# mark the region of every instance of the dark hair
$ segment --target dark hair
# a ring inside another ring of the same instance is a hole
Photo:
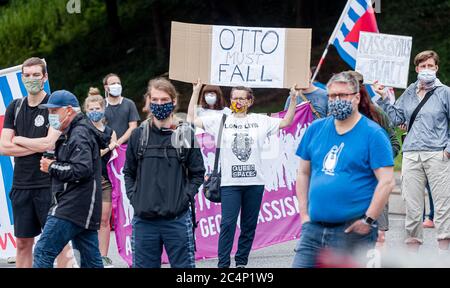
[[[205,94],[209,92],[214,92],[217,96],[217,100],[213,108],[215,110],[220,110],[224,109],[225,105],[225,100],[221,89],[219,86],[211,85],[206,85],[202,88],[201,95],[201,96],[199,100],[199,103],[203,108],[208,109],[209,107],[205,100]]]
[[[110,73],[106,75],[103,79],[103,84],[106,85],[107,85],[107,82],[109,78],[114,76],[120,79],[120,78],[117,74],[113,73]]]
[[[359,112],[380,125],[380,126],[385,127],[386,123],[382,123],[384,122],[383,118],[377,108],[373,103],[365,87],[363,84],[364,80],[363,79],[363,75],[358,72],[349,70],[351,71],[345,71],[350,74],[357,80],[359,85],[360,101],[358,107]]]
[[[247,99],[254,99],[254,97],[253,90],[251,88],[242,86],[236,86],[231,89],[230,96],[230,100],[231,98],[231,97],[234,91],[237,90],[246,91],[247,93]]]
[[[42,69],[42,73],[45,75],[47,73],[46,64],[43,60],[37,57],[31,57],[24,61],[24,62],[22,65],[22,74],[23,72],[23,68],[26,67],[36,66],[37,65],[41,67]]]

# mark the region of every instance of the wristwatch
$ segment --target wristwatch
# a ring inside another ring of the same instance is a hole
[[[375,219],[372,218],[366,215],[365,214],[362,220],[364,223],[368,225],[373,227],[374,225],[375,227]]]

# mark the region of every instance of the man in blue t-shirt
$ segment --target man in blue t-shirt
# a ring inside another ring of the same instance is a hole
[[[394,165],[391,145],[385,131],[377,124],[359,113],[358,106],[360,99],[358,82],[350,73],[342,72],[332,77],[327,85],[330,117],[313,122],[304,135],[297,151],[300,161],[296,187],[302,225],[302,233],[296,249],[293,267],[314,267],[317,263],[317,257],[326,246],[337,252],[357,252],[357,248],[366,249],[374,248],[377,237],[376,220],[380,215],[394,186],[393,165]]]
[[[306,97],[306,100],[310,102],[312,107],[313,113],[313,119],[315,120],[319,118],[323,118],[327,117],[328,111],[328,100],[327,91],[321,88],[316,86],[310,82],[309,87],[305,89],[301,89],[304,97],[297,97],[297,105],[304,102]],[[290,101],[290,97],[288,97],[284,106],[284,110],[288,109]],[[312,72],[315,67],[312,67],[310,71],[309,78],[311,78]]]

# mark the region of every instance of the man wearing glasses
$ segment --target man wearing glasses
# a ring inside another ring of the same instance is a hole
[[[393,165],[394,165],[391,144],[383,128],[359,113],[358,108],[360,98],[358,81],[348,72],[343,72],[333,76],[327,84],[329,117],[317,120],[307,129],[296,152],[300,159],[296,188],[299,205],[302,227],[301,237],[297,245],[293,265],[294,269],[318,266],[317,256],[327,247],[337,254],[363,252],[375,247],[377,236],[376,219],[380,216],[394,186]]]

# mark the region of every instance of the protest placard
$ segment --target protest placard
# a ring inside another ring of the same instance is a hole
[[[199,78],[205,83],[223,86],[243,86],[261,88],[288,88],[295,84],[301,87],[306,87],[310,84],[308,77],[310,62],[311,38],[311,29],[297,29],[204,25],[182,23],[178,22],[172,22],[171,47],[169,77],[174,80],[193,82]]]
[[[402,88],[406,88],[408,83],[408,77],[409,65],[412,43],[412,37],[375,33],[361,32],[360,35],[355,70],[363,75],[365,84],[372,84],[376,80],[380,84],[391,87]]]

